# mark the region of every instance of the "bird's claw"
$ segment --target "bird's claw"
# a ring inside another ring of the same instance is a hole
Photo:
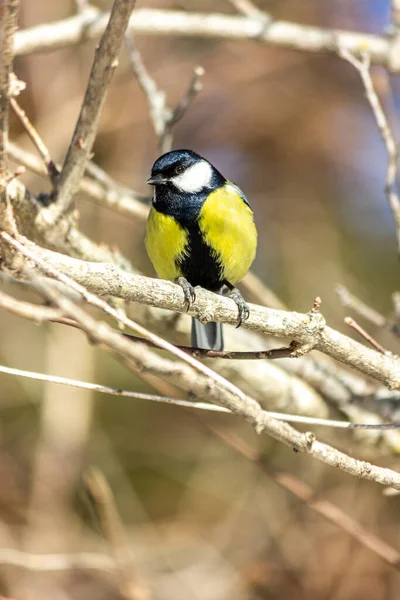
[[[248,319],[250,315],[250,311],[248,306],[241,294],[236,288],[234,288],[228,292],[228,297],[234,301],[238,308],[238,323],[236,328],[238,328]]]
[[[186,307],[186,312],[188,312],[191,306],[196,300],[196,294],[193,286],[183,277],[178,277],[176,283],[182,288],[184,296],[184,303]]]

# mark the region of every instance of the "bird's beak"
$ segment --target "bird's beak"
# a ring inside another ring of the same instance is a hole
[[[147,184],[152,185],[160,185],[165,184],[169,181],[161,176],[163,175],[153,175],[155,176],[151,176],[147,181]]]

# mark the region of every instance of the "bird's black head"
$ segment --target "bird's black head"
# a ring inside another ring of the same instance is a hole
[[[190,150],[175,150],[167,153],[158,158],[152,167],[151,176],[147,182],[150,185],[166,187],[179,194],[196,194],[203,191],[216,189],[224,184],[226,180],[207,160]]]

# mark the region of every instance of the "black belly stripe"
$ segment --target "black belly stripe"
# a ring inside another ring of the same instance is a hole
[[[222,266],[219,258],[217,254],[204,240],[197,221],[186,228],[189,234],[188,243],[185,254],[182,258],[178,259],[177,263],[183,275],[192,286],[200,286],[211,291],[217,291],[223,286],[222,275]]]

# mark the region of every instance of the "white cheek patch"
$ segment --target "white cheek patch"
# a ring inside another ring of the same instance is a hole
[[[209,186],[212,178],[212,170],[210,164],[205,161],[199,161],[185,170],[183,174],[173,177],[172,181],[175,186],[184,192],[193,193],[197,192],[204,188]]]

